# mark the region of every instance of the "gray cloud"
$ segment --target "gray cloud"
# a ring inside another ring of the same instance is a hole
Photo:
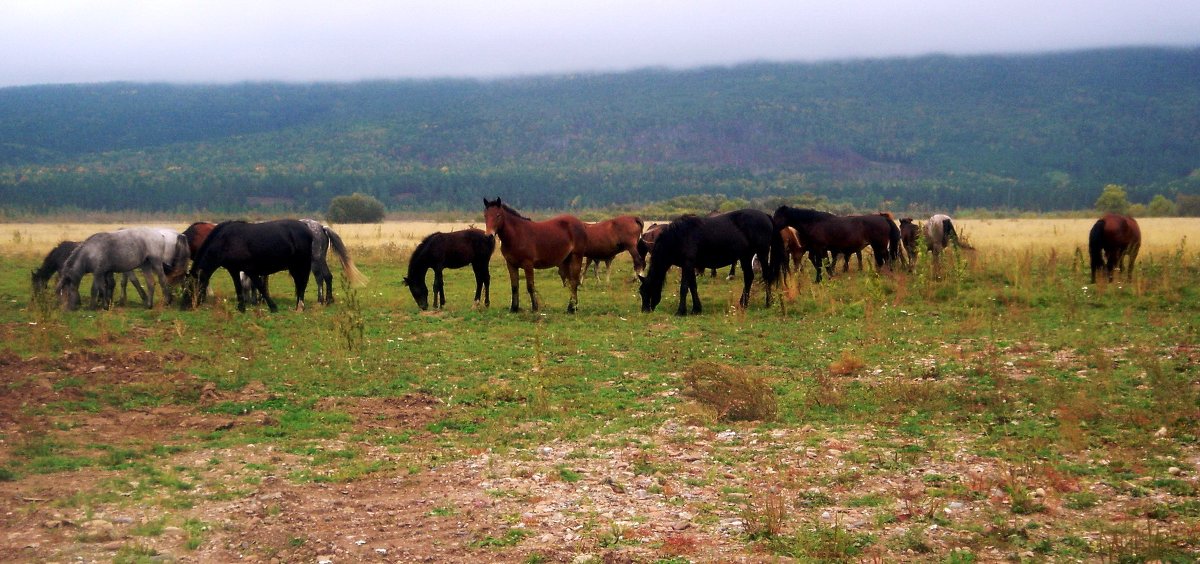
[[[652,66],[687,67],[758,60],[795,61],[920,55],[930,53],[965,54],[1030,52],[1130,45],[1200,45],[1200,11],[1193,0],[1089,1],[841,0],[837,1],[591,0],[424,1],[200,0],[6,0],[0,9],[0,85],[127,80],[137,81],[222,82],[250,80],[327,81],[419,77],[488,77],[549,73],[620,70]]]

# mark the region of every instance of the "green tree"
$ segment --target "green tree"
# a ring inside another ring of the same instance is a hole
[[[1125,189],[1121,185],[1109,184],[1104,187],[1101,196],[1095,201],[1095,207],[1098,211],[1124,214],[1128,212],[1130,206]]]
[[[365,194],[356,192],[349,196],[337,196],[332,199],[327,214],[327,220],[336,223],[377,223],[382,222],[385,214],[384,204],[375,198]]]
[[[1148,212],[1150,216],[1157,217],[1169,217],[1178,215],[1178,208],[1176,204],[1162,195],[1160,194],[1154,196],[1148,205]]]
[[[1195,217],[1200,216],[1200,195],[1196,195],[1178,194],[1176,198],[1177,213],[1183,217]]]

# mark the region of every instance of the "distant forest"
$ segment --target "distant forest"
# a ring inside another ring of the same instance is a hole
[[[263,207],[300,212],[325,210],[334,196],[360,192],[379,198],[391,211],[478,209],[482,198],[499,196],[523,209],[589,209],[637,207],[682,196],[716,194],[749,201],[807,199],[860,208],[923,209],[997,208],[1038,211],[1091,208],[1105,184],[1122,184],[1133,202],[1200,194],[1200,49],[1139,48],[1021,56],[929,57],[798,64],[756,64],[685,71],[649,70],[616,74],[585,74],[491,80],[445,80],[299,84],[174,85],[121,83],[0,88],[0,210],[23,215],[64,209],[240,212]]]

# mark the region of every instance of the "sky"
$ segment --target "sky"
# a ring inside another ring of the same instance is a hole
[[[0,86],[123,81],[222,83],[249,81],[348,81],[386,79],[462,77],[488,78],[584,72],[615,72],[644,68],[689,68],[756,61],[805,62],[945,54],[954,55],[1031,53],[1125,46],[1200,46],[1200,0],[535,0],[0,0]]]

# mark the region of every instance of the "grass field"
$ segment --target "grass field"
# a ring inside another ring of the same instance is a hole
[[[699,287],[706,314],[677,319],[673,283],[656,313],[642,315],[628,257],[616,261],[611,281],[585,281],[578,315],[565,314],[566,293],[552,270],[539,273],[543,312],[509,314],[507,277],[499,252],[493,259],[492,308],[472,308],[470,270],[448,272],[446,310],[420,313],[402,283],[409,251],[423,233],[460,225],[416,223],[338,227],[371,283],[362,289],[337,288],[338,303],[297,312],[235,311],[226,276],[215,277],[217,298],[195,311],[132,307],[63,313],[52,303],[30,299],[28,272],[54,243],[111,226],[64,224],[0,224],[0,535],[0,553],[17,560],[372,561],[636,561],[881,560],[963,562],[1006,560],[1194,561],[1200,548],[1200,275],[1200,220],[1145,219],[1143,248],[1134,280],[1089,285],[1084,255],[1088,220],[962,221],[961,229],[978,251],[949,254],[938,266],[923,258],[912,272],[850,272],[814,286],[809,265],[767,310],[758,288],[747,311],[734,309],[741,283],[705,278]],[[292,300],[290,282],[277,275],[272,286],[282,307]]]

